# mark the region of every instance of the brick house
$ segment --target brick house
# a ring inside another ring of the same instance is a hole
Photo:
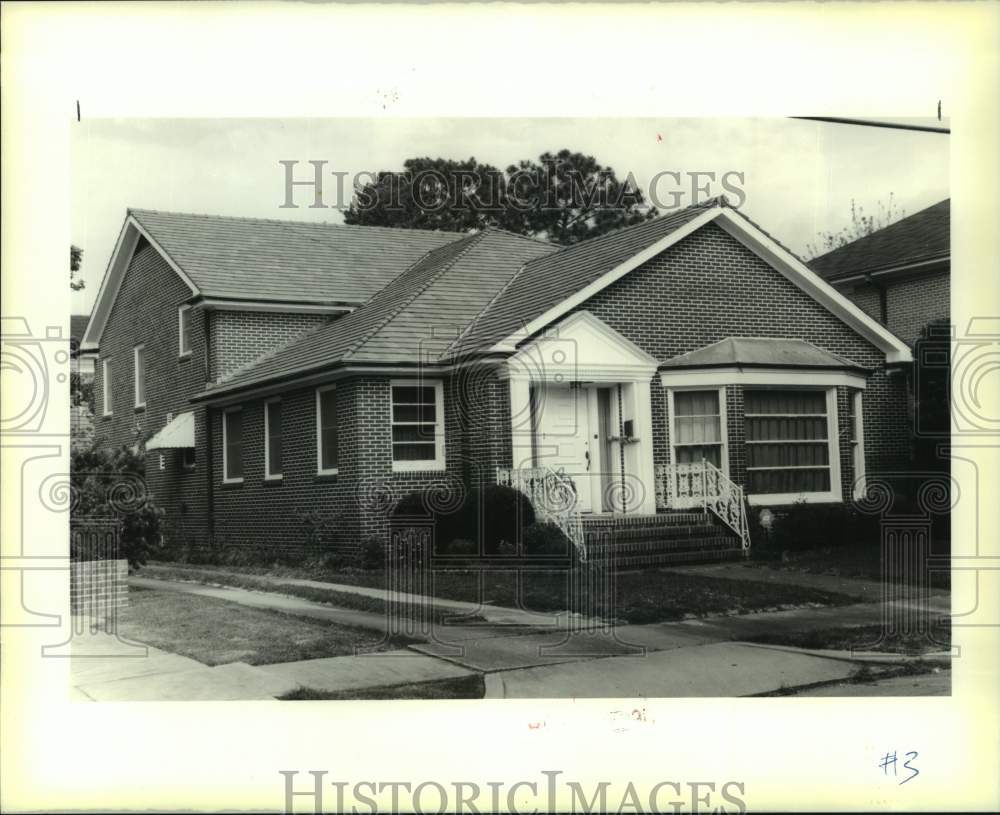
[[[950,310],[950,198],[810,261],[809,267],[854,302],[863,310],[911,345],[921,336],[921,330],[932,321],[949,319]]]
[[[588,524],[651,525],[707,508],[717,553],[738,552],[745,539],[744,495],[751,505],[849,501],[863,489],[865,473],[904,465],[908,452],[905,370],[912,360],[908,346],[726,202],[714,200],[565,248],[494,229],[464,234],[227,218],[129,210],[91,318],[83,347],[97,351],[95,410],[98,438],[117,445],[145,438],[149,486],[180,534],[192,540],[291,548],[303,545],[302,511],[336,514],[342,547],[387,532],[387,511],[408,492],[427,487],[427,500],[448,506],[475,484],[501,482],[526,491],[541,515],[560,524],[582,549]]]

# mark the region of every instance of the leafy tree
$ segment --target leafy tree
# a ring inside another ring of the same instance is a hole
[[[75,245],[71,245],[71,259],[70,263],[71,275],[70,286],[72,290],[77,291],[85,288],[85,281],[76,279],[76,276],[80,269],[82,264],[82,260],[83,250]]]
[[[630,176],[623,182],[618,179],[613,169],[598,163],[594,157],[564,149],[555,154],[545,152],[537,162],[523,161],[507,168],[508,202],[501,224],[510,231],[545,238],[559,244],[572,244],[610,231],[655,217],[658,213],[655,207],[643,210],[644,197]]]
[[[656,216],[656,209],[643,210],[644,198],[631,177],[621,182],[612,168],[600,165],[593,157],[563,149],[556,154],[545,153],[536,161],[522,161],[501,171],[472,157],[461,162],[446,159],[416,158],[405,160],[403,172],[379,172],[372,180],[358,188],[344,219],[349,224],[371,225],[464,232],[497,226],[519,234],[543,238],[562,244],[568,244]]]
[[[884,204],[880,199],[877,203],[877,212],[872,215],[866,215],[863,208],[851,199],[851,223],[837,232],[819,232],[818,242],[807,244],[806,259],[818,257],[873,233],[905,217],[905,211],[897,207],[894,200],[894,193],[890,193],[888,203]]]

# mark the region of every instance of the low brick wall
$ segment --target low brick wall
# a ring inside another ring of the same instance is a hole
[[[85,614],[97,617],[102,617],[125,608],[128,603],[128,561],[124,559],[97,561],[72,561],[70,569],[70,588],[71,610],[72,614]]]

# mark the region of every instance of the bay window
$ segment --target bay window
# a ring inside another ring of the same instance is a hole
[[[747,389],[745,393],[745,430],[747,457],[747,492],[752,496],[778,496],[793,501],[797,496],[815,495],[839,498],[839,486],[834,481],[839,468],[834,466],[838,451],[835,423],[835,390],[798,389],[792,390],[768,389],[757,390]]]

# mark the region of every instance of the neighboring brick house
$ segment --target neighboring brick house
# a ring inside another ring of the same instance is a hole
[[[810,261],[810,268],[847,296],[866,312],[912,346],[930,322],[949,319],[950,313],[950,204],[949,198]]]
[[[545,513],[583,523],[611,517],[635,525],[671,511],[724,503],[745,492],[751,504],[778,506],[798,501],[841,502],[859,495],[867,472],[904,466],[908,452],[905,370],[912,359],[907,345],[815,275],[785,248],[722,200],[714,200],[565,248],[494,229],[470,235],[130,211],[88,327],[85,347],[100,349],[96,387],[98,436],[112,444],[147,438],[149,486],[179,532],[193,540],[282,547],[303,546],[302,512],[336,515],[342,547],[387,532],[387,511],[406,493],[426,487],[429,501],[448,506],[477,484],[500,481],[525,489],[542,509],[539,482],[571,489],[573,505]]]
[[[71,374],[79,374],[82,382],[88,383],[93,381],[95,368],[94,353],[82,353],[80,348],[89,320],[89,314],[73,314],[70,318],[71,322],[70,331],[70,366]]]

